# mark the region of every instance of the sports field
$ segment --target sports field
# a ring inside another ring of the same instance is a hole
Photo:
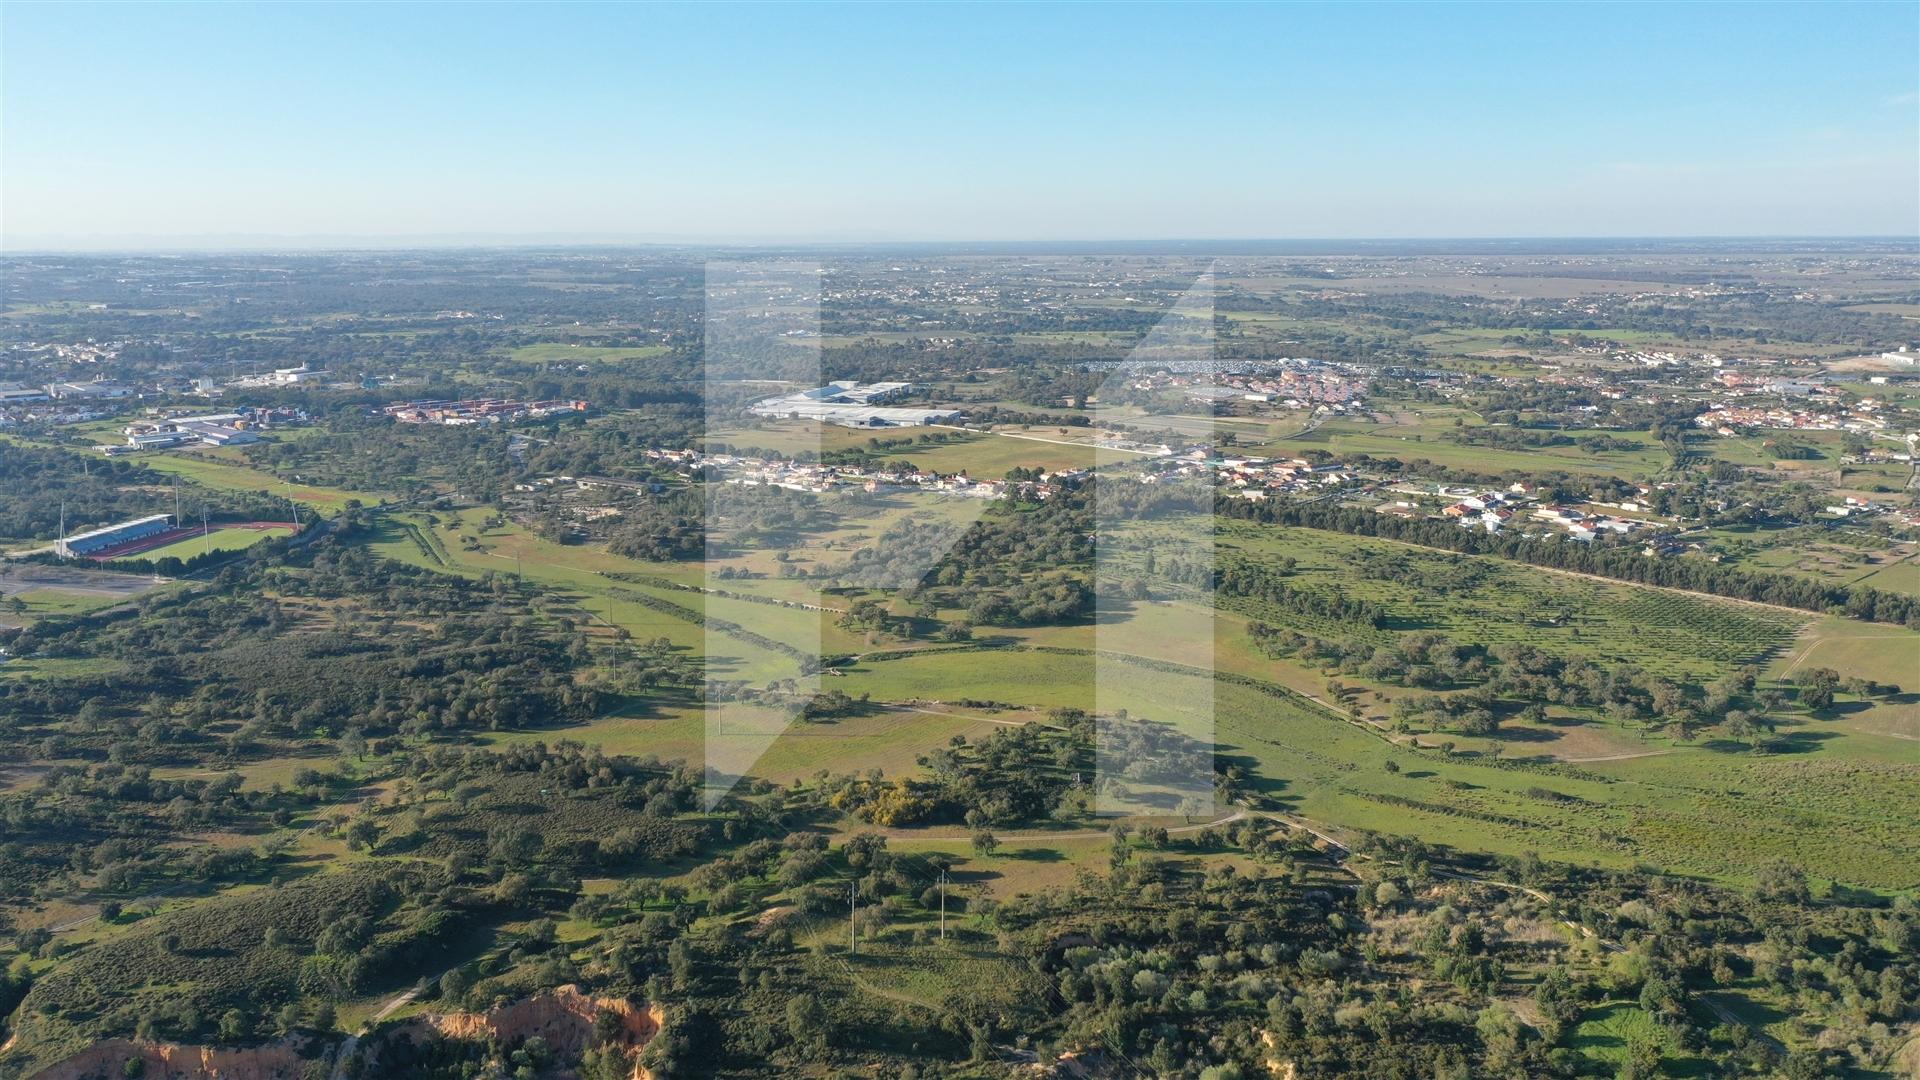
[[[214,526],[204,535],[195,530],[189,535],[179,537],[151,548],[123,551],[106,561],[139,560],[156,560],[170,557],[184,559],[210,552],[243,550],[269,538],[289,536],[294,532],[292,526],[261,522],[254,522],[241,525]]]

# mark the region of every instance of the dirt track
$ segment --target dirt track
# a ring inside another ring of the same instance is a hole
[[[35,564],[21,564],[0,569],[0,596],[43,589],[49,589],[82,594],[130,598],[151,590],[157,583],[151,574],[133,574],[70,566],[58,566]]]

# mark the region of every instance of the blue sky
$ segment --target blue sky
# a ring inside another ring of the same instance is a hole
[[[817,240],[1895,234],[1920,232],[1920,3],[1873,4],[1164,6],[98,5],[8,3],[0,9],[0,234],[8,246],[214,236]]]

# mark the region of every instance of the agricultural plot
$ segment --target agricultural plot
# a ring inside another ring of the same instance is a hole
[[[711,641],[724,641],[725,653],[712,656],[708,671],[714,678],[743,680],[758,685],[799,675],[799,657],[825,653],[855,651],[862,642],[836,625],[837,612],[792,606],[794,586],[777,578],[732,580],[723,591],[705,591],[702,568],[691,564],[655,563],[619,556],[595,546],[554,544],[511,524],[487,524],[488,511],[469,511],[456,515],[388,515],[371,544],[377,553],[415,565],[475,578],[488,574],[516,574],[573,602],[588,625],[618,628],[640,642],[666,638],[677,648],[703,653]]]
[[[637,571],[655,568],[629,559],[613,563],[615,557],[586,548],[568,548],[548,543],[517,530],[478,531],[483,515],[456,516],[447,521],[425,514],[385,515],[368,546],[377,554],[413,565],[477,579],[485,575],[518,573],[562,598],[572,600],[589,625],[618,627],[641,641],[667,637],[677,648],[698,649],[703,638],[698,626],[629,598],[612,594],[619,583],[602,575],[595,562]],[[474,537],[474,547],[462,542],[461,537]],[[482,535],[499,546],[480,541]]]
[[[1767,572],[1806,576],[1833,586],[1868,584],[1892,591],[1903,591],[1904,565],[1914,553],[1914,546],[1848,526],[1812,525],[1770,529],[1744,524],[1718,527],[1689,537],[1702,539],[1710,552],[1733,564]],[[1920,587],[1920,571],[1907,584]]]
[[[1094,451],[1083,443],[1085,432],[1070,428],[1064,435],[1058,428],[1034,427],[1002,427],[990,434],[973,436],[964,440],[921,448],[903,449],[900,455],[925,468],[944,473],[964,472],[978,479],[998,479],[1014,468],[1068,469],[1085,467],[1091,463]]]
[[[1463,643],[1490,645],[1505,641],[1527,642],[1561,654],[1582,654],[1606,663],[1627,663],[1674,676],[1713,677],[1734,666],[1765,659],[1784,646],[1806,618],[1785,611],[1638,586],[1580,578],[1499,560],[1434,552],[1390,542],[1307,530],[1265,529],[1231,526],[1222,531],[1217,558],[1223,567],[1234,560],[1295,560],[1296,571],[1282,579],[1290,589],[1377,602],[1392,612],[1389,626],[1377,629],[1224,598],[1222,606],[1265,621],[1319,636],[1380,642],[1395,632],[1434,630]],[[1375,576],[1369,564],[1401,567],[1394,581]]]
[[[880,940],[868,940],[843,966],[835,964],[833,973],[843,975],[864,995],[890,1002],[890,1008],[918,1009],[931,1016],[961,1000],[977,1008],[991,1007],[1012,1018],[1034,1011],[1036,1002],[1044,1000],[1051,987],[1047,977],[1030,964],[1015,962],[986,947],[958,943],[963,934],[956,928],[954,944],[938,951],[906,944],[908,922],[892,925]],[[806,940],[817,949],[831,942],[844,945],[839,926],[821,925]],[[935,924],[924,918],[912,921],[912,928],[925,932]]]
[[[1891,626],[1864,623],[1839,617],[1830,617],[1810,623],[1769,670],[1769,676],[1785,679],[1807,669],[1830,668],[1847,677],[1859,677],[1902,687],[1907,692],[1890,699],[1848,702],[1834,708],[1824,726],[1833,742],[1845,741],[1851,753],[1908,761],[1920,758],[1920,633]]]
[[[1785,678],[1805,667],[1830,667],[1847,674],[1898,685],[1909,690],[1920,689],[1920,633],[1882,624],[1871,624],[1832,615],[1810,624],[1769,673]]]
[[[1884,591],[1920,595],[1920,556],[1909,556],[1901,560],[1885,562],[1869,573],[1851,582]]]
[[[1271,442],[1250,449],[1276,455],[1296,454],[1309,449],[1323,449],[1343,458],[1358,454],[1409,461],[1426,460],[1446,468],[1483,473],[1512,472],[1533,475],[1543,470],[1559,470],[1569,474],[1633,478],[1649,477],[1668,465],[1666,450],[1651,444],[1631,451],[1590,452],[1575,445],[1519,449],[1509,449],[1461,444],[1444,437],[1444,432],[1418,427],[1412,430],[1334,419],[1310,432]],[[1608,433],[1632,439],[1632,433]]]
[[[1912,889],[1916,847],[1901,793],[1919,778],[1914,765],[1833,765],[1793,769],[1793,763],[1709,754],[1656,757],[1603,769],[1514,766],[1393,748],[1353,727],[1338,728],[1280,706],[1245,710],[1265,721],[1242,721],[1238,690],[1223,688],[1222,743],[1240,742],[1260,765],[1260,776],[1286,778],[1276,795],[1314,820],[1421,838],[1466,849],[1513,853],[1531,850],[1566,861],[1616,866],[1645,863],[1684,873],[1743,880],[1777,859],[1796,859],[1812,874],[1879,888]],[[1399,772],[1385,772],[1388,757],[1400,764]],[[1871,785],[1872,798],[1855,798],[1864,785]]]

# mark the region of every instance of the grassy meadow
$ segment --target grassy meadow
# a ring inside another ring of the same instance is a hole
[[[1256,656],[1244,643],[1244,613],[1225,612],[1213,652],[1227,679],[1178,667],[1208,652],[1118,625],[1101,634],[1099,647],[1150,661],[1105,665],[1100,700],[1209,738],[1228,760],[1245,764],[1264,803],[1330,827],[1411,835],[1464,850],[1523,853],[1618,868],[1651,863],[1678,872],[1743,881],[1774,860],[1791,857],[1824,878],[1882,889],[1914,888],[1920,845],[1905,821],[1905,794],[1920,770],[1898,741],[1848,723],[1853,713],[1787,731],[1789,752],[1755,756],[1728,744],[1683,745],[1622,730],[1588,732],[1600,722],[1572,716],[1514,734],[1513,757],[1538,756],[1540,765],[1495,757],[1486,741],[1460,740],[1452,753],[1400,739],[1312,700],[1315,674]],[[478,513],[389,516],[373,546],[384,555],[451,573],[517,572],[642,639],[663,637],[690,653],[726,649],[721,677],[779,678],[790,658],[693,624],[685,613],[724,618],[775,640],[803,643],[818,632],[824,649],[856,656],[823,686],[910,708],[792,726],[774,716],[770,746],[749,771],[784,784],[826,770],[880,768],[891,776],[912,773],[916,758],[962,733],[970,738],[1068,706],[1087,707],[1095,697],[1091,627],[989,633],[983,646],[869,645],[835,626],[829,614],[689,591],[696,569],[622,558],[592,546],[554,545]],[[1465,640],[1523,640],[1702,679],[1792,642],[1800,621],[1760,608],[1623,585],[1595,583],[1503,564],[1447,603],[1446,619],[1394,593],[1392,584],[1341,576],[1343,537],[1298,532],[1231,538],[1235,551],[1295,557],[1304,576],[1410,607],[1409,629],[1429,624]],[[684,706],[618,709],[588,725],[552,732],[502,733],[490,742],[574,736],[618,752],[698,759],[707,748],[704,717],[691,700]],[[1920,635],[1889,635],[1886,641],[1824,636],[1809,645],[1825,664],[1885,672]],[[1619,750],[1575,765],[1532,752],[1565,736],[1577,747]],[[1573,610],[1565,624],[1535,625],[1528,612]],[[760,585],[792,583],[746,579],[727,583],[744,595]],[[638,601],[643,595],[675,605],[665,610]]]

